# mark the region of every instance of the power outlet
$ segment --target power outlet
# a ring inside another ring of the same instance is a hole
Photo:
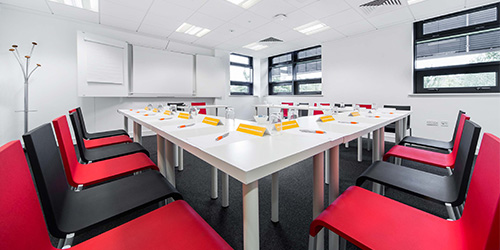
[[[439,125],[438,121],[434,120],[427,120],[426,123],[427,126],[431,126],[438,127]]]
[[[448,121],[440,121],[440,126],[443,127],[448,127]]]

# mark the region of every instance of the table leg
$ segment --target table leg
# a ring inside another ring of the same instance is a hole
[[[133,124],[134,133],[133,137],[133,141],[138,143],[142,144],[142,126],[139,124],[135,122]]]
[[[258,107],[255,107],[255,115],[258,116]]]
[[[328,150],[326,151],[325,152],[325,164],[324,162],[325,168],[325,184],[329,184],[330,181],[329,176],[330,169],[329,168],[330,160],[331,162],[330,155],[330,151]]]
[[[157,135],[157,164],[160,171],[165,178],[166,176],[166,169],[165,146],[165,139],[159,135]]]
[[[357,138],[357,144],[358,142],[357,149],[357,158],[358,162],[362,162],[362,138],[361,136]]]
[[[212,166],[211,169],[211,196],[210,194],[211,199],[217,199],[218,197],[218,172],[217,168],[216,168]]]
[[[329,171],[329,177],[330,181],[329,188],[329,199],[328,203],[331,204],[339,195],[339,146],[337,145],[329,150],[330,154]],[[333,232],[329,231],[329,250],[339,250],[339,236]]]
[[[228,207],[229,205],[229,177],[227,173],[222,172],[221,174],[222,180],[222,207]]]
[[[218,116],[218,108],[216,106],[215,111],[215,116]]]
[[[259,241],[259,220],[258,187],[258,180],[248,184],[242,184],[243,202],[243,239],[244,249],[247,250],[259,249],[260,242]]]
[[[128,117],[124,116],[124,130],[128,133],[129,133],[128,128]]]
[[[403,138],[404,136],[404,129],[405,119],[401,119],[397,121],[396,120],[395,129],[395,144],[398,145]],[[402,160],[403,159],[396,157],[394,161],[396,165],[401,165]]]
[[[272,212],[271,221],[276,223],[279,222],[279,172],[277,172],[272,174],[272,191],[271,195],[272,205]]]
[[[178,167],[179,165],[179,147],[176,145],[174,145],[174,159],[175,167]]]
[[[178,164],[178,169],[179,171],[183,171],[184,165],[183,156],[183,152],[184,152],[183,148],[179,147],[178,148],[178,154],[179,152],[178,158],[179,166]]]
[[[166,175],[167,179],[174,187],[176,186],[175,181],[175,171],[174,152],[175,144],[167,140],[165,140],[165,163]]]
[[[322,153],[316,154],[313,158],[313,218],[316,218],[324,209],[324,152],[320,152]],[[324,249],[324,230],[322,230],[316,235],[317,241],[317,249]]]
[[[380,160],[381,158],[380,151],[381,153],[380,146],[380,130],[378,129],[373,131],[373,139],[372,158],[372,163]],[[373,183],[372,191],[376,193],[380,194],[381,186],[381,185],[377,183]]]

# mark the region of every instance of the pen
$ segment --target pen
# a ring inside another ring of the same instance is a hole
[[[352,121],[338,121],[339,123],[350,124],[358,124],[358,122]]]
[[[311,130],[301,129],[298,131],[309,133],[325,134],[326,133],[325,131],[317,130]]]
[[[217,137],[215,140],[218,141],[228,136],[229,134],[229,132],[226,133],[222,135]]]
[[[193,123],[194,124],[190,124],[178,126],[178,128],[184,128],[196,125]]]

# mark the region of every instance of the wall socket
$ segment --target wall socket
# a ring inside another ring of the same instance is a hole
[[[439,126],[439,125],[438,121],[434,120],[427,120],[426,123],[427,126],[435,126],[435,127]]]
[[[441,121],[440,122],[440,126],[443,127],[448,127],[448,121],[443,120]]]

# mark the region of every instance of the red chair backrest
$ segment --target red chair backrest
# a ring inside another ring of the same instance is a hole
[[[66,116],[62,116],[57,118],[52,121],[57,139],[61,156],[65,170],[66,176],[69,184],[74,187],[79,185],[73,181],[72,174],[78,166],[78,161],[72,139],[70,131],[68,122]]]
[[[372,109],[372,104],[358,104],[360,108]]]
[[[0,202],[1,206],[0,221],[0,249],[54,249],[51,244],[44,218],[29,168],[20,141],[12,141],[0,147],[0,160],[1,164],[0,185]]]
[[[500,138],[488,133],[484,133],[479,153],[477,158],[475,164],[462,217],[457,221],[461,225],[463,235],[456,235],[456,239],[463,241],[464,249],[500,249]]]
[[[192,102],[191,105],[194,106],[204,106],[207,104],[204,102]],[[206,115],[207,113],[206,114],[206,109],[204,108],[199,110],[199,114]]]
[[[456,139],[455,138],[453,149],[451,153],[453,159],[455,159],[458,151],[458,149],[462,135],[463,130],[465,122],[465,120],[469,120],[470,118],[470,116],[465,115],[467,114],[462,114],[460,118],[460,120],[459,125],[457,130]]]
[[[283,109],[283,115],[284,117],[288,117],[288,109]],[[292,102],[282,102],[283,105],[287,105],[292,106],[295,104]]]
[[[314,110],[313,113],[313,115],[319,115],[324,114],[324,112],[320,110]],[[320,103],[321,106],[328,106],[331,104],[329,103]],[[318,106],[316,102],[314,105],[315,107]]]

